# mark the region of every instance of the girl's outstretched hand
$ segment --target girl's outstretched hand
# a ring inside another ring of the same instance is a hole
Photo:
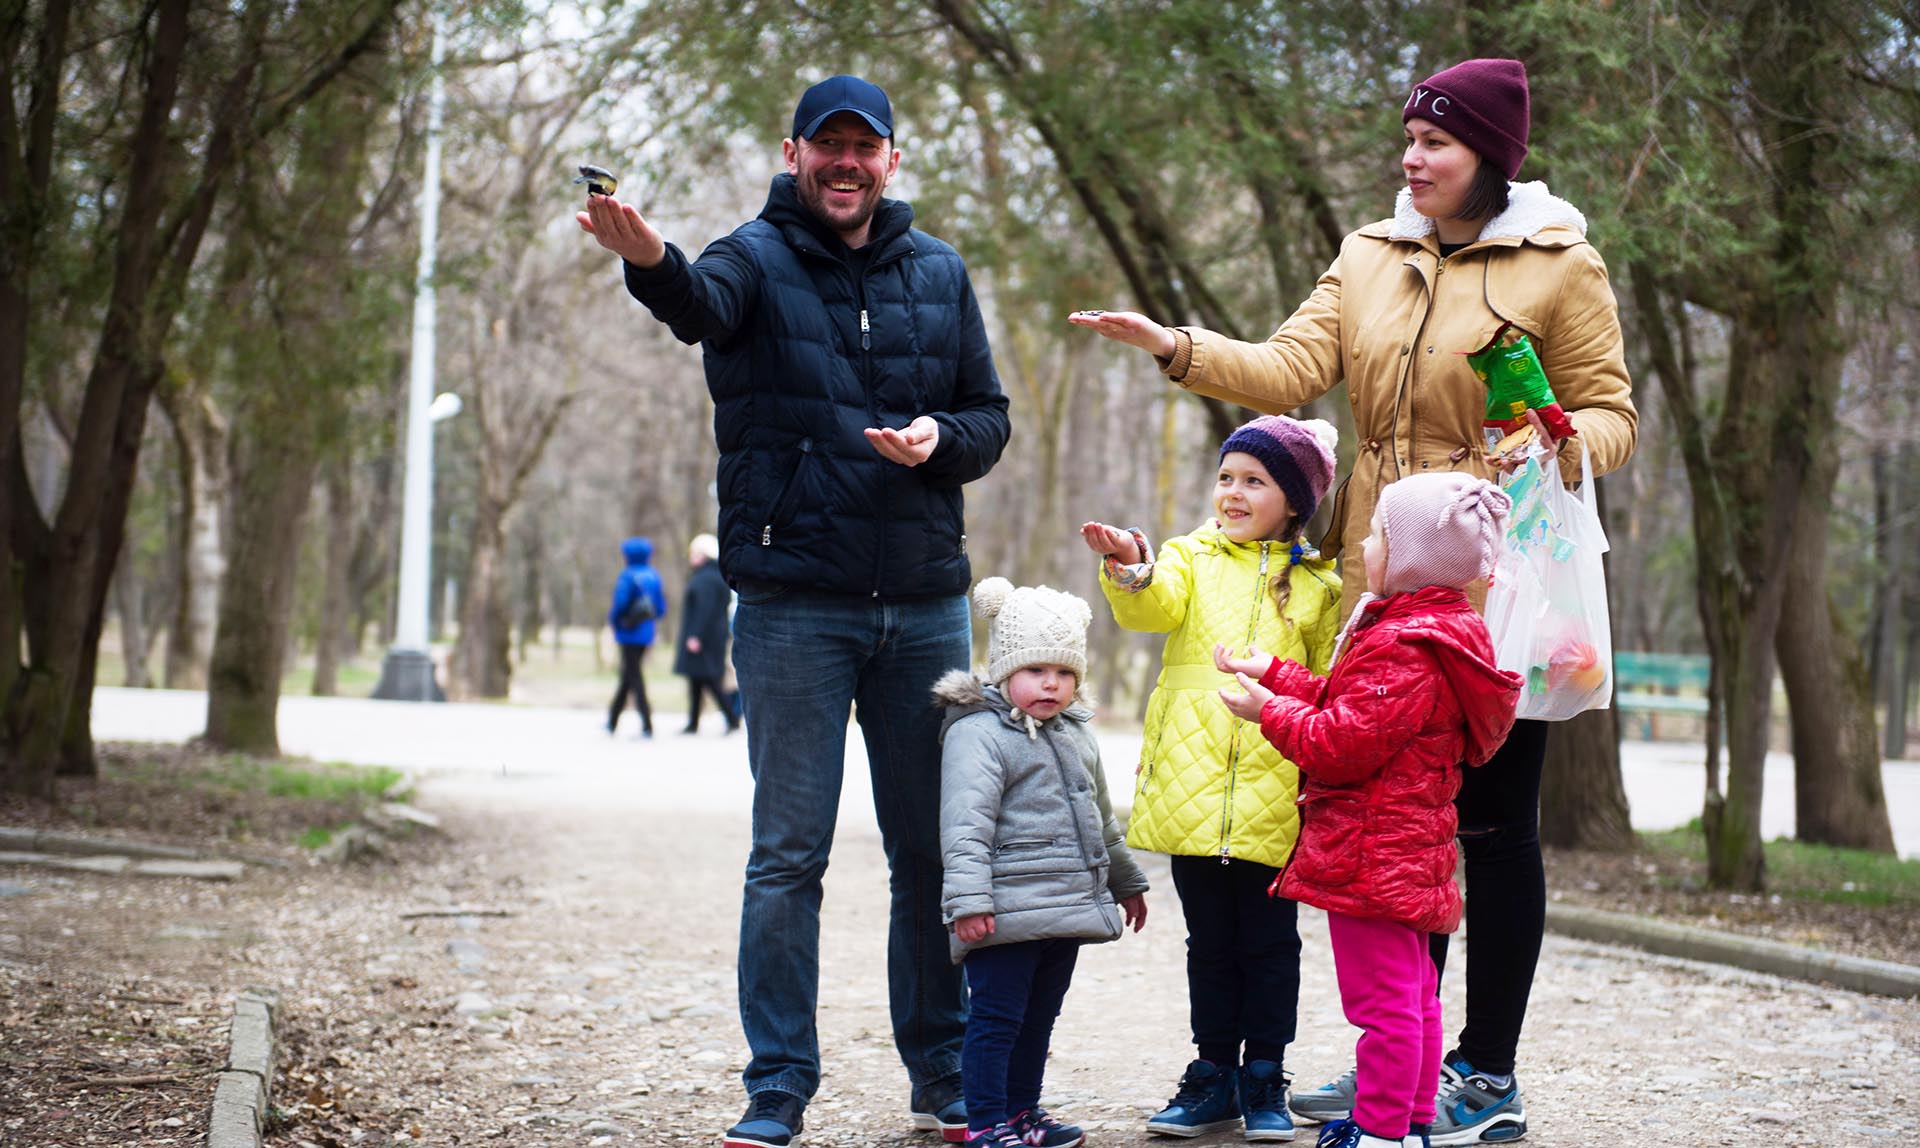
[[[1258,722],[1265,704],[1274,698],[1274,693],[1268,690],[1242,672],[1235,674],[1236,681],[1244,692],[1236,694],[1224,689],[1218,692],[1228,711],[1245,720]]]
[[[984,939],[995,932],[994,915],[989,913],[957,918],[954,922],[954,930],[957,937],[964,943],[971,944]]]
[[[1124,563],[1145,561],[1132,534],[1125,530],[1097,522],[1087,522],[1081,528],[1081,536],[1092,551],[1102,556],[1113,555]]]
[[[1139,313],[1121,311],[1083,310],[1070,313],[1067,320],[1072,324],[1086,327],[1107,338],[1143,349],[1161,358],[1172,358],[1176,349],[1176,341],[1170,329]]]
[[[1136,894],[1119,901],[1118,905],[1123,913],[1125,922],[1136,934],[1145,925],[1148,913],[1146,900],[1144,894]]]
[[[1220,671],[1230,674],[1243,674],[1257,682],[1272,666],[1273,656],[1261,651],[1251,644],[1245,657],[1235,658],[1226,646],[1216,643],[1213,650],[1214,663]]]

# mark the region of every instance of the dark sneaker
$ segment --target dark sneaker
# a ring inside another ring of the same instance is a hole
[[[967,1113],[959,1075],[956,1075],[913,1089],[910,1100],[910,1117],[914,1128],[923,1131],[939,1131],[944,1141],[959,1144],[968,1139]]]
[[[1355,1102],[1356,1084],[1356,1072],[1351,1069],[1337,1079],[1313,1089],[1293,1092],[1288,1106],[1294,1116],[1307,1121],[1324,1123],[1349,1119]]]
[[[1009,1124],[1022,1143],[1033,1148],[1075,1148],[1086,1139],[1081,1128],[1060,1123],[1042,1109],[1036,1108],[1016,1114]]]
[[[1402,1148],[1404,1141],[1369,1134],[1351,1119],[1341,1119],[1327,1124],[1321,1129],[1316,1144],[1316,1148]]]
[[[1516,1078],[1510,1078],[1504,1086],[1496,1084],[1484,1074],[1479,1073],[1456,1051],[1445,1056],[1441,1087],[1436,1100],[1436,1117],[1428,1137],[1432,1148],[1513,1142],[1523,1138],[1527,1131],[1525,1112]]]
[[[1286,1101],[1287,1079],[1277,1061],[1253,1060],[1242,1067],[1239,1074],[1239,1100],[1244,1126],[1244,1138],[1251,1142],[1292,1141],[1296,1135],[1294,1124],[1288,1114]]]
[[[1431,1148],[1430,1134],[1432,1125],[1417,1123],[1410,1123],[1408,1135],[1403,1142],[1403,1148]]]
[[[1193,1137],[1234,1126],[1240,1122],[1236,1067],[1219,1065],[1205,1060],[1194,1060],[1186,1067],[1175,1095],[1161,1111],[1147,1121],[1146,1128],[1150,1133],[1188,1137]]]
[[[963,1130],[965,1148],[1026,1148],[1017,1133],[1009,1124],[1001,1123],[982,1130]]]
[[[723,1138],[723,1148],[787,1148],[796,1142],[803,1128],[802,1115],[806,1102],[794,1094],[774,1089],[766,1089],[750,1095],[747,1111],[741,1120],[726,1131]]]

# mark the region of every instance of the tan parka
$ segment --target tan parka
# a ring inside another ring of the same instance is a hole
[[[1347,235],[1339,254],[1306,300],[1265,343],[1239,342],[1205,329],[1180,328],[1166,374],[1184,389],[1270,412],[1290,411],[1346,380],[1358,442],[1354,465],[1337,493],[1321,553],[1331,558],[1366,536],[1381,488],[1403,476],[1455,469],[1488,478],[1482,424],[1487,393],[1462,354],[1486,345],[1505,321],[1531,336],[1550,384],[1580,433],[1560,453],[1567,481],[1578,482],[1583,441],[1596,476],[1623,466],[1635,447],[1637,428],[1616,305],[1604,263],[1585,237],[1585,217],[1538,182],[1511,185],[1509,208],[1488,222],[1476,242],[1442,260],[1432,221],[1413,211],[1403,188],[1394,216]],[[1342,618],[1365,590],[1363,563],[1343,562]]]

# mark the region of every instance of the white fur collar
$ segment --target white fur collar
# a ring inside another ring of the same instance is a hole
[[[1584,236],[1586,232],[1586,217],[1569,203],[1551,194],[1542,180],[1509,184],[1509,206],[1485,224],[1477,240],[1508,238],[1525,239],[1550,226],[1567,226]],[[1418,213],[1412,208],[1409,189],[1402,187],[1397,195],[1394,219],[1389,239],[1421,239],[1435,231],[1433,220]]]

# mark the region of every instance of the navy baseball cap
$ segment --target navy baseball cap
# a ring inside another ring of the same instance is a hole
[[[842,112],[852,112],[860,116],[878,135],[890,139],[893,134],[891,107],[886,93],[876,85],[852,75],[837,75],[813,85],[801,97],[794,115],[791,139],[810,139],[832,115]]]

